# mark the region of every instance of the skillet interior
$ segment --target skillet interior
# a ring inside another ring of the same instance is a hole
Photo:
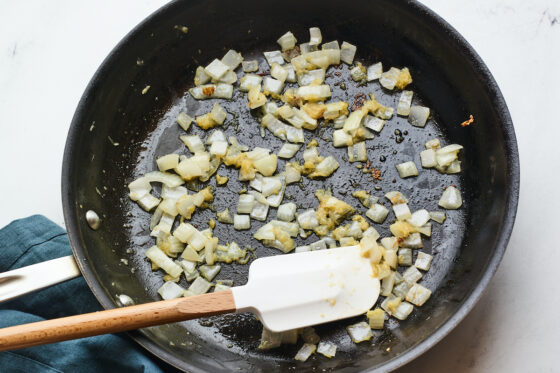
[[[374,184],[347,162],[325,184],[333,187],[334,195],[359,206],[347,192],[355,181],[379,196],[390,190],[400,190],[411,197],[411,208],[435,207],[444,185],[455,184],[462,190],[466,208],[450,213],[444,226],[435,225],[433,240],[425,240],[425,252],[437,253],[433,268],[424,278],[434,293],[430,301],[397,328],[395,324],[376,336],[373,344],[352,345],[343,329],[349,321],[317,327],[320,336],[336,341],[341,351],[331,360],[318,357],[296,366],[304,371],[315,368],[359,370],[400,365],[444,335],[472,305],[500,260],[512,225],[517,193],[515,144],[509,116],[493,80],[456,35],[418,5],[366,0],[353,3],[351,9],[318,2],[267,4],[266,9],[257,1],[236,2],[196,1],[174,3],[162,9],[127,36],[102,65],[82,99],[68,136],[63,178],[63,199],[69,235],[83,273],[95,294],[105,307],[114,307],[117,294],[126,293],[138,303],[159,299],[154,291],[162,284],[161,275],[152,273],[142,253],[153,244],[147,229],[150,216],[128,200],[126,185],[138,175],[155,168],[154,157],[176,150],[187,152],[177,137],[180,131],[174,121],[179,109],[206,113],[212,102],[199,103],[184,96],[198,64],[205,64],[231,48],[241,51],[246,57],[255,52],[276,49],[275,39],[289,29],[303,42],[308,36],[307,27],[319,26],[325,40],[346,40],[358,46],[357,58],[367,64],[381,60],[385,66],[409,66],[414,77],[413,89],[437,114],[424,131],[408,126],[403,118],[391,119],[379,137],[369,141],[368,157],[383,171],[380,191],[373,190]],[[281,372],[294,365],[295,346],[266,353],[256,351],[261,326],[250,315],[236,315],[150,328],[132,334],[155,354],[179,367],[193,371],[269,370]],[[462,176],[442,176],[435,171],[422,172],[420,177],[404,181],[397,177],[394,164],[414,158],[419,165],[417,153],[425,141],[433,136],[464,145]],[[224,103],[230,113],[240,112],[238,119],[229,114],[226,132],[253,146],[265,146],[277,151],[282,143],[268,134],[264,140],[259,136],[256,122],[248,116],[243,103]],[[276,250],[263,248],[247,234],[220,225],[215,231],[219,238],[231,237],[242,246],[256,247],[258,256],[272,255]],[[384,95],[376,82],[366,88],[349,84],[347,92],[335,88],[334,98],[350,99],[358,92],[376,92],[382,102],[395,107],[398,94]],[[220,167],[220,173],[232,176],[226,190],[218,189],[216,209],[234,205],[240,185],[234,182],[236,171]],[[294,187],[287,192],[303,207],[317,206],[311,191],[317,189],[320,183],[306,181],[304,190]],[[248,266],[224,265],[219,278],[233,278],[237,285],[244,284]],[[102,215],[103,223],[99,231],[93,232],[85,225],[84,213],[91,208]],[[345,151],[321,144],[321,153],[329,152],[342,161]],[[393,132],[396,128],[410,132],[403,143],[396,145]],[[457,125],[471,113],[475,115],[476,124],[464,130]],[[213,214],[208,209],[194,218],[202,227]],[[176,24],[190,27],[187,35],[174,28]],[[382,235],[388,231],[386,223],[378,229]],[[152,86],[145,96],[140,93],[146,85]],[[120,262],[121,257],[129,260],[128,267]],[[379,162],[380,154],[387,157],[386,163]],[[107,136],[120,144],[113,147]]]

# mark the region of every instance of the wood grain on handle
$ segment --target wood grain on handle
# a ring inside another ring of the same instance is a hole
[[[11,350],[97,335],[124,331],[168,323],[181,321],[225,313],[234,312],[236,308],[231,290],[225,291],[132,306],[44,321],[9,327],[0,329],[0,351]]]

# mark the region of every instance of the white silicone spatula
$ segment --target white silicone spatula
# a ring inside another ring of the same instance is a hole
[[[360,255],[360,245],[347,247],[259,258],[250,265],[248,284],[225,291],[113,309],[104,311],[21,325],[0,329],[0,351],[9,350],[102,334],[118,332],[225,313],[250,311],[256,314],[265,326],[272,331],[277,332],[318,324],[363,314],[373,306],[379,295],[380,281],[374,277],[370,261]]]

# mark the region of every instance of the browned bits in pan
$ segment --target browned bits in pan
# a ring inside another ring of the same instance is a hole
[[[465,127],[468,126],[474,122],[474,118],[472,114],[469,117],[469,119],[461,123],[461,127]]]
[[[202,93],[205,95],[210,96],[214,93],[215,89],[215,87],[213,86],[208,86],[210,87],[205,87],[202,89]]]

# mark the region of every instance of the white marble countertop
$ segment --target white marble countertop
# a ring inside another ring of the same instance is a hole
[[[558,372],[559,298],[557,294],[560,250],[554,235],[559,227],[560,202],[556,195],[559,189],[560,125],[557,109],[560,102],[558,64],[560,57],[560,2],[556,0],[425,0],[424,2],[457,29],[475,48],[493,73],[508,103],[515,125],[521,158],[521,195],[516,225],[503,262],[481,301],[470,314],[449,336],[427,353],[400,370],[404,372]],[[40,213],[63,225],[60,189],[62,155],[68,127],[77,104],[89,80],[106,55],[125,34],[145,17],[166,2],[161,0],[142,0],[79,2],[69,0],[5,2],[0,3],[0,145],[2,182],[0,188],[0,227],[14,219]]]

